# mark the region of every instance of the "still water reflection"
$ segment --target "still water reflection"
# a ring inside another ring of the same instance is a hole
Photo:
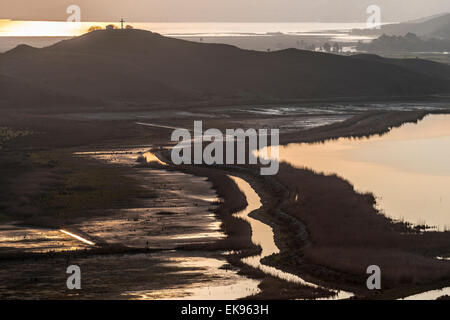
[[[291,144],[280,148],[280,161],[284,161],[300,168],[306,167],[320,173],[331,174],[337,174],[352,183],[358,192],[372,192],[377,197],[377,206],[383,213],[397,220],[403,219],[416,225],[426,224],[442,230],[450,227],[450,115],[429,115],[417,124],[406,124],[398,128],[392,129],[388,134],[360,139],[344,138],[317,144]]]
[[[242,261],[246,264],[252,267],[260,270],[267,274],[280,279],[299,284],[316,288],[321,288],[332,292],[332,296],[326,299],[334,300],[350,298],[353,294],[349,292],[341,291],[335,291],[331,289],[321,287],[305,280],[296,275],[282,271],[273,267],[262,264],[261,261],[264,258],[280,252],[275,242],[273,230],[270,226],[262,222],[251,217],[250,214],[261,208],[262,204],[259,196],[248,182],[238,177],[233,176],[229,176],[238,186],[245,196],[248,204],[246,208],[234,215],[246,221],[250,224],[252,231],[252,242],[261,247],[261,254],[244,258]]]

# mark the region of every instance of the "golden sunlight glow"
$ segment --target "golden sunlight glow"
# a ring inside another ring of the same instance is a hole
[[[450,158],[450,119],[448,115],[429,115],[417,124],[409,123],[393,129],[386,135],[360,139],[342,138],[314,144],[291,144],[280,148],[280,161],[285,161],[297,168],[308,168],[314,171],[328,175],[336,174],[350,182],[358,192],[365,193],[369,192],[375,195],[377,203],[377,207],[390,217],[396,220],[405,220],[416,225],[427,224],[431,226],[435,226],[440,230],[447,230],[450,226],[450,219],[448,207],[450,202],[450,169],[448,165]]]
[[[164,166],[167,166],[167,164],[159,159],[155,154],[150,152],[147,152],[143,154],[143,155],[147,163],[154,162],[156,162]]]
[[[104,28],[111,23],[103,22],[69,22],[47,21],[24,21],[4,20],[0,20],[0,37],[4,36],[13,37],[20,37],[25,36],[29,37],[40,36],[49,36],[47,37],[56,36],[77,36],[86,33],[92,25],[99,26]]]
[[[62,229],[60,230],[59,231],[72,237],[76,239],[89,245],[95,245],[95,243],[86,239],[83,238],[79,236],[65,230]]]

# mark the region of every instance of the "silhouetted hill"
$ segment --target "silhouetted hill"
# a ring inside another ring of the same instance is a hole
[[[413,63],[395,63],[387,59],[363,59],[292,49],[273,52],[245,51],[229,45],[197,43],[170,38],[142,30],[108,30],[94,32],[41,49],[22,47],[14,49],[0,56],[0,73],[6,78],[33,84],[40,89],[1,91],[4,100],[14,101],[18,91],[24,96],[40,90],[52,93],[51,103],[67,103],[66,97],[77,96],[83,99],[140,103],[171,100],[175,101],[235,98],[281,99],[380,96],[429,94],[448,91],[449,85],[447,73],[428,72],[428,62],[419,60]],[[8,87],[15,87],[11,82]]]
[[[16,107],[29,106],[44,108],[49,107],[54,107],[62,104],[67,105],[72,105],[72,106],[94,102],[75,94],[70,94],[58,91],[41,84],[14,78],[0,74],[0,106]]]
[[[34,53],[36,53],[39,49],[23,44],[21,44],[19,45],[13,49],[5,53],[5,56],[11,56],[15,55],[17,56],[24,55],[28,55]]]
[[[450,40],[450,20],[448,23],[437,30],[429,34],[429,36],[442,39]]]

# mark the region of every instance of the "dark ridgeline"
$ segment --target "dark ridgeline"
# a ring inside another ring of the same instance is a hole
[[[423,39],[412,33],[408,33],[404,36],[389,36],[384,34],[378,38],[368,43],[359,42],[356,48],[359,52],[378,52],[386,54],[387,53],[406,53],[410,52],[412,53],[437,52],[450,52],[450,40],[431,38],[423,38]],[[449,33],[450,35],[450,28]]]
[[[99,30],[41,49],[22,45],[0,56],[0,104],[5,107],[23,106],[74,105],[86,103],[98,103],[119,102],[142,103],[158,101],[174,101],[224,99],[286,99],[352,97],[379,97],[425,95],[450,91],[450,66],[422,60],[395,60],[372,56],[343,56],[291,49],[274,52],[247,51],[229,45],[198,43],[164,37],[158,34],[140,30]]]

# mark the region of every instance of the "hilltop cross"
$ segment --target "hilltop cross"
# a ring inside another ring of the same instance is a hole
[[[125,21],[124,21],[123,17],[120,22],[121,22],[121,29],[124,29],[123,25]]]

